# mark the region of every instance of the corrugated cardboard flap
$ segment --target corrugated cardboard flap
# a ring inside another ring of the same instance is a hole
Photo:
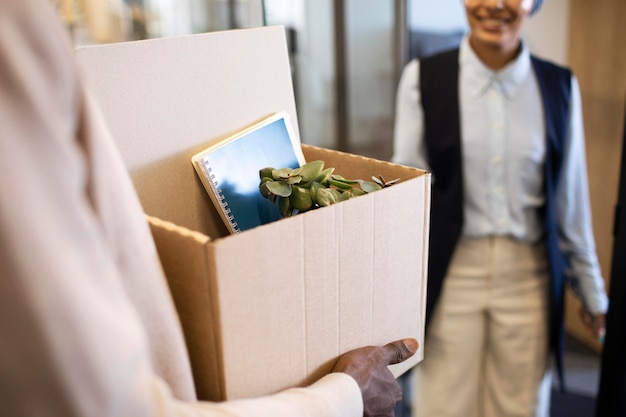
[[[222,357],[221,327],[219,317],[219,301],[216,296],[214,264],[211,260],[212,254],[209,237],[203,234],[152,216],[146,216],[148,221],[182,326],[193,372],[195,386],[199,396],[212,400],[225,399],[223,379],[224,373]]]

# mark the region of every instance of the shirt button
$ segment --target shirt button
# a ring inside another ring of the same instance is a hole
[[[493,163],[497,163],[501,162],[502,158],[500,154],[494,154],[491,159]]]

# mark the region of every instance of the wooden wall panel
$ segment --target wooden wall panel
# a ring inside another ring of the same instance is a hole
[[[594,229],[599,260],[608,286],[612,255],[614,210],[616,205],[620,169],[624,107],[626,96],[626,0],[571,0],[569,45],[568,52],[570,65],[577,77],[580,85],[582,97],[586,138],[587,161],[590,193]],[[569,293],[567,299],[567,329],[569,333],[600,352],[601,347],[582,325],[578,316],[579,302]]]

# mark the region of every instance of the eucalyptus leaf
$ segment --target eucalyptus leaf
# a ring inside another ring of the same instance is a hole
[[[293,210],[291,206],[290,201],[288,197],[279,197],[278,202],[279,210],[282,217],[291,217],[293,213]]]
[[[350,191],[340,192],[338,198],[335,200],[338,202],[345,201],[353,197],[353,192],[357,189],[354,189]]]
[[[259,187],[260,192],[263,197],[266,198],[270,198],[271,193],[272,194],[267,185],[268,182],[263,182]]]
[[[314,181],[310,184],[309,189],[309,193],[311,197],[313,205],[314,204],[315,205],[319,204],[317,197],[318,190],[323,186],[319,183]]]
[[[272,178],[276,180],[287,179],[290,177],[293,170],[290,168],[280,168],[282,169],[277,169],[272,171]]]
[[[334,171],[334,168],[331,167],[324,170],[313,180],[318,183],[323,183],[327,181],[330,177]]]
[[[302,171],[303,171],[303,167],[299,167],[292,170],[290,175],[292,176],[301,175]]]
[[[333,174],[332,179],[346,184],[357,184],[358,182],[358,180],[353,180],[347,179],[339,175],[334,175]]]
[[[330,189],[330,190],[334,197],[335,203],[339,201],[341,201],[340,200],[342,193],[342,192],[336,189]]]
[[[302,167],[300,175],[302,176],[302,181],[306,183],[316,179],[322,171],[324,166],[324,162],[320,160],[312,161],[307,163]]]
[[[360,184],[362,190],[367,193],[373,192],[381,189],[383,187],[382,186],[376,183],[368,181],[363,180],[359,180],[359,184]]]
[[[313,203],[311,196],[308,190],[297,186],[292,186],[292,193],[289,199],[291,206],[296,210],[301,212],[309,210],[312,207]]]
[[[272,173],[274,170],[275,169],[271,167],[268,167],[261,169],[259,172],[260,179],[269,178],[269,179],[273,179],[273,177]]]
[[[287,181],[288,184],[297,184],[301,182],[302,180],[302,176],[300,175],[295,175],[288,178]]]
[[[318,208],[327,206],[378,190],[396,183],[399,179],[386,182],[382,176],[371,176],[372,181],[347,179],[340,175],[334,175],[334,168],[324,168],[324,161],[317,160],[306,163],[301,167],[295,169],[287,168],[276,169],[271,167],[264,168],[259,171],[260,180],[259,189],[262,196],[273,203],[277,203],[282,217],[289,217],[295,214]]]
[[[271,182],[266,182],[267,187],[271,193],[281,197],[290,197],[292,190],[292,186],[285,181],[273,181]]]
[[[325,188],[319,188],[317,194],[317,199],[318,203],[321,207],[325,207],[335,203],[336,199],[335,195],[331,189]]]
[[[351,190],[352,188],[352,186],[351,185],[337,179],[336,180],[334,176],[328,180],[329,184],[341,189],[346,190]]]

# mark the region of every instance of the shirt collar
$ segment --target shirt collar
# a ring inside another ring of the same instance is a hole
[[[480,60],[471,47],[469,41],[469,35],[466,35],[463,39],[460,46],[460,64],[464,81],[468,83],[469,88],[473,95],[479,97],[485,93],[490,87],[494,86],[503,93],[506,98],[513,99],[529,76],[531,68],[530,53],[527,45],[522,39],[521,44],[521,51],[517,57],[503,68],[497,71],[490,69]]]

